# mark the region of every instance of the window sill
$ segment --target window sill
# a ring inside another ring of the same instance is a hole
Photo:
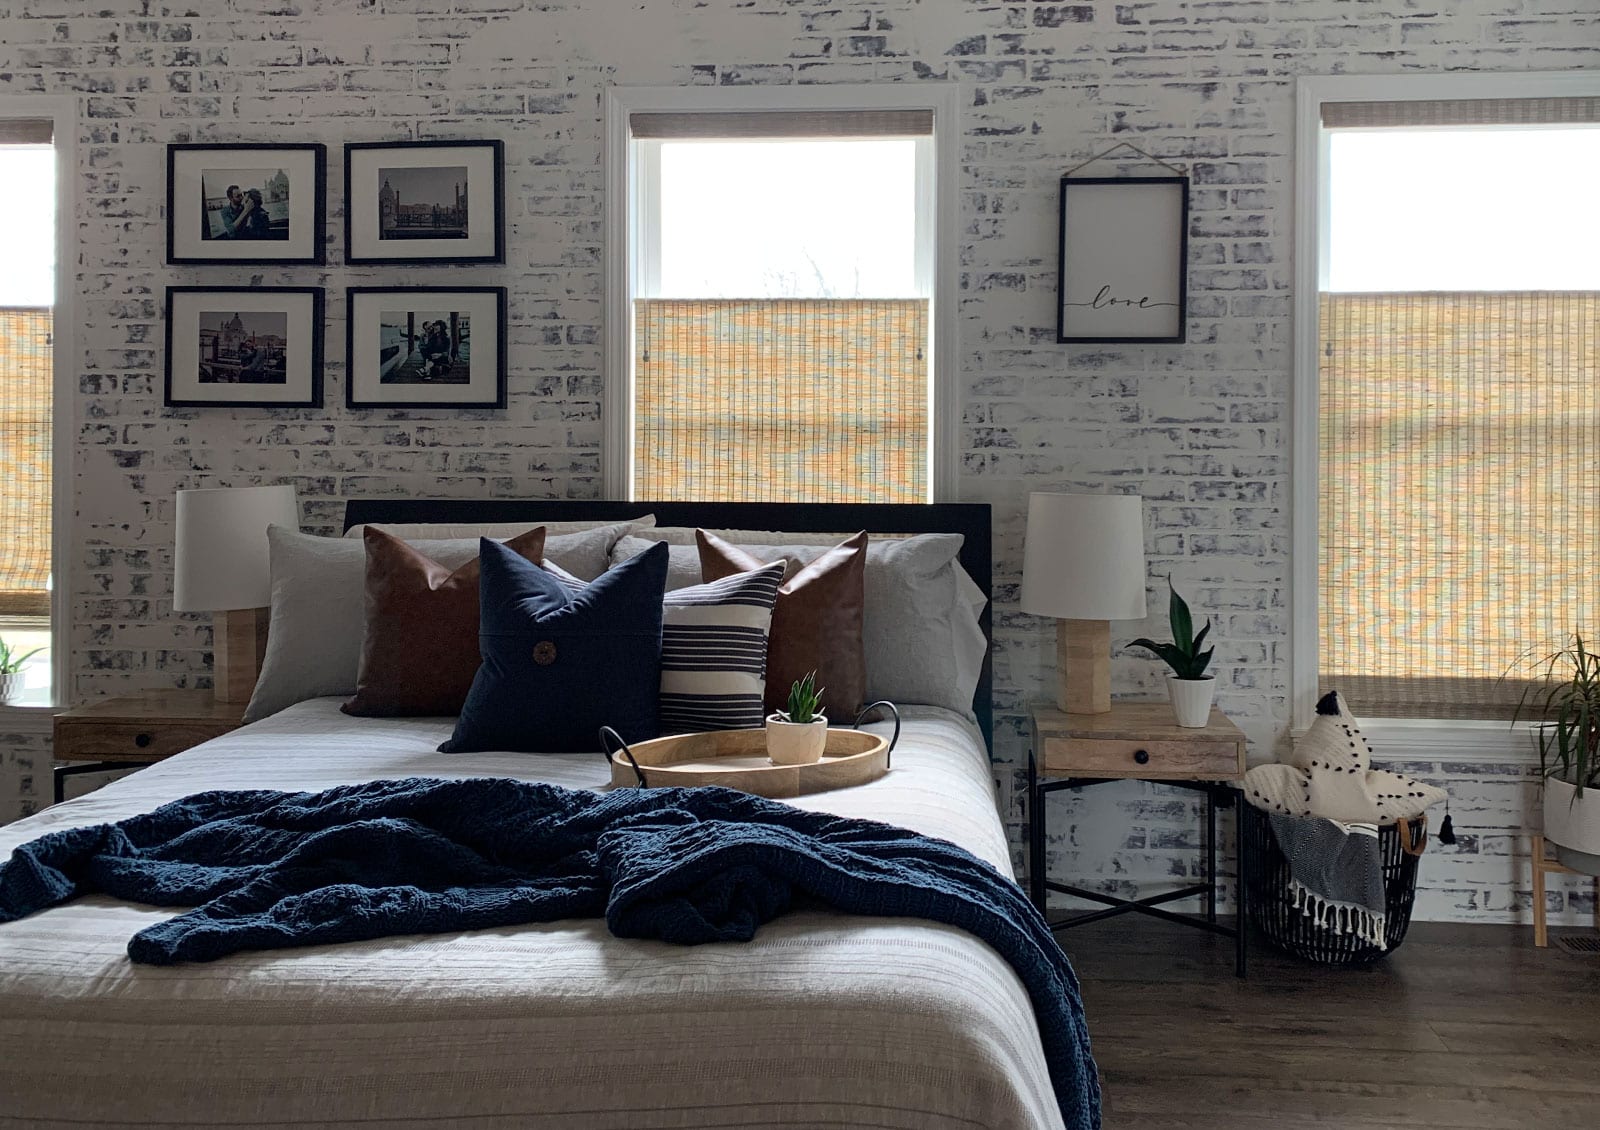
[[[1538,764],[1538,751],[1527,724],[1514,726],[1504,721],[1456,721],[1421,719],[1378,719],[1361,719],[1361,730],[1371,744],[1375,758],[1382,761],[1423,760],[1448,761],[1457,763]],[[1292,736],[1297,742],[1306,731],[1297,729]]]
[[[53,720],[58,708],[51,702],[47,691],[26,695],[20,702],[0,703],[0,732],[28,734],[50,734],[53,730]]]

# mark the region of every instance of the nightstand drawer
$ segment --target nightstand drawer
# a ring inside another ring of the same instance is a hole
[[[62,761],[93,760],[143,762],[156,761],[176,754],[235,729],[235,725],[192,720],[159,719],[147,723],[68,722],[57,720],[53,757]]]
[[[1150,779],[1232,779],[1241,775],[1243,768],[1240,747],[1237,742],[1195,741],[1146,741],[1106,738],[1045,738],[1043,742],[1042,772],[1055,775],[1123,777]]]

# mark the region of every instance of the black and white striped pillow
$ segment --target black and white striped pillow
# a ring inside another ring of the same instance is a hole
[[[660,726],[667,733],[762,727],[766,661],[772,613],[787,563],[778,561],[755,570],[664,594],[660,702]],[[573,592],[581,592],[587,584],[548,564],[546,568]]]

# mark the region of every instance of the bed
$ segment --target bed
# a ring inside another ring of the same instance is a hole
[[[975,937],[930,922],[801,912],[765,925],[751,944],[683,947],[613,938],[600,921],[572,921],[241,955],[208,964],[152,968],[127,961],[127,938],[170,912],[91,896],[0,928],[0,1127],[274,1125],[278,1126],[645,1127],[806,1126],[1025,1128],[1061,1126],[1030,1002],[1011,967]],[[308,701],[0,831],[0,853],[55,828],[120,819],[206,788],[312,789],[379,778],[505,776],[600,788],[609,774],[599,755],[437,754],[451,720],[350,718],[328,698]],[[892,774],[863,786],[798,799],[798,806],[881,820],[954,841],[1009,874],[1009,852],[995,805],[983,725],[947,709],[908,707]],[[974,529],[962,564],[988,590],[988,507],[873,507],[872,523],[851,520],[860,508],[804,507],[762,516],[717,507],[668,511],[663,521],[781,529]],[[472,523],[567,518],[625,504],[351,503],[347,521]],[[977,716],[987,722],[987,670]]]

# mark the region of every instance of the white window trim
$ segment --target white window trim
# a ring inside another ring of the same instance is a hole
[[[1600,72],[1553,71],[1549,72],[1358,76],[1304,76],[1297,80],[1295,235],[1294,372],[1292,418],[1291,688],[1294,737],[1298,737],[1312,722],[1318,695],[1319,625],[1317,604],[1319,424],[1318,292],[1327,270],[1328,144],[1319,113],[1323,102],[1343,102],[1600,96]],[[1391,719],[1363,719],[1363,729],[1381,758],[1438,758],[1464,762],[1536,762],[1537,752],[1524,728],[1514,731],[1506,722]]]
[[[603,389],[603,489],[607,498],[627,499],[631,491],[631,440],[633,432],[631,365],[633,335],[631,251],[638,236],[630,203],[636,186],[630,182],[628,119],[633,112],[799,111],[804,110],[932,110],[934,117],[934,174],[932,184],[936,245],[932,292],[932,416],[930,481],[935,502],[958,499],[960,403],[957,336],[959,83],[836,84],[759,87],[608,87],[605,94],[605,277]]]
[[[13,732],[49,733],[54,711],[69,701],[71,623],[74,444],[76,434],[77,334],[77,252],[75,207],[78,170],[76,154],[77,110],[75,97],[56,95],[0,96],[0,118],[52,118],[56,171],[56,258],[53,321],[52,483],[51,704],[0,706],[0,723]]]

